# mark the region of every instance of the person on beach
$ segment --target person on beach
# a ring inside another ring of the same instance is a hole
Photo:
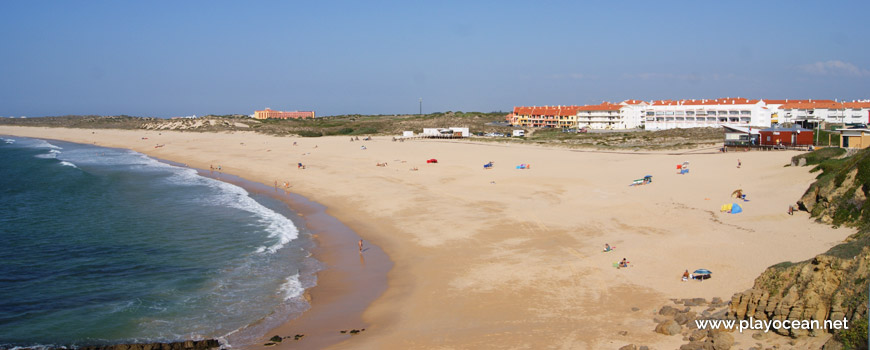
[[[627,268],[629,263],[626,258],[623,258],[621,262],[619,263],[619,267],[622,268]]]
[[[794,206],[790,205],[788,208],[788,215],[793,215],[794,210]]]
[[[741,168],[742,163],[741,162],[739,158],[738,161],[737,168]]]
[[[359,251],[362,252],[363,248],[363,240],[361,240],[363,239],[359,240],[358,244],[359,248]]]
[[[605,245],[604,251],[607,252],[611,251],[612,250],[611,246],[607,243]]]
[[[684,275],[683,273],[682,280],[684,282],[689,280],[690,275],[688,271],[689,270],[685,270]]]

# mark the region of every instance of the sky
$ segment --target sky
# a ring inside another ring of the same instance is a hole
[[[81,114],[166,117],[213,114],[248,114],[267,107],[277,110],[315,110],[318,116],[346,114],[417,114],[421,97],[424,113],[454,111],[510,111],[514,106],[596,104],[604,101],[736,97],[780,99],[870,99],[870,1],[379,1],[36,1],[0,1],[0,116],[47,116]]]

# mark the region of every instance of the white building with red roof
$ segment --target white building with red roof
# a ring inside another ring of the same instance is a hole
[[[782,117],[780,119],[781,124],[785,122],[800,124],[806,126],[816,124],[820,122],[843,124],[865,124],[870,123],[870,102],[865,101],[841,102],[829,100],[797,100],[788,102],[780,107]]]
[[[831,100],[790,100],[729,98],[714,99],[692,99],[647,101],[633,100],[626,100],[617,104],[606,102],[597,105],[569,106],[517,107],[506,118],[511,125],[525,127],[610,129],[629,129],[643,127],[648,130],[662,130],[678,128],[713,127],[729,126],[734,127],[758,127],[769,128],[772,124],[793,123],[808,127],[819,122],[853,124],[870,124],[870,100],[847,102],[838,102]]]
[[[661,130],[679,128],[710,127],[732,126],[741,127],[771,127],[771,111],[762,100],[753,100],[742,98],[722,98],[718,99],[695,99],[651,101],[644,111],[645,117],[645,130]]]

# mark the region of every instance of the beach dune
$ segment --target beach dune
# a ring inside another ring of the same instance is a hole
[[[615,349],[630,343],[676,349],[683,340],[654,333],[653,313],[672,298],[727,298],[752,286],[753,280],[771,264],[808,259],[836,244],[855,231],[813,223],[806,213],[786,213],[814,179],[808,167],[783,167],[796,152],[715,153],[698,151],[619,154],[527,145],[423,140],[393,143],[388,136],[364,142],[349,142],[346,137],[303,138],[266,136],[253,133],[197,133],[3,127],[0,134],[45,138],[125,148],[204,169],[220,165],[223,171],[266,184],[290,182],[291,190],[328,207],[328,212],[385,252],[395,264],[388,275],[387,290],[361,314],[366,332],[342,339],[334,348],[588,348]],[[702,282],[681,282],[682,271],[700,268],[713,270],[713,278]],[[744,207],[741,214],[721,213],[720,205],[734,202]],[[628,186],[643,175],[653,175],[653,183],[641,186]],[[676,164],[690,162],[690,174],[677,175]],[[741,188],[749,202],[738,201],[729,195]],[[625,257],[630,266],[619,270],[612,265]],[[603,253],[604,243],[617,247],[613,252]],[[494,161],[493,169],[485,170],[483,164]],[[530,169],[515,169],[518,164],[530,164]]]

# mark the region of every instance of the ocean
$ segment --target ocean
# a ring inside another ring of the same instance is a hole
[[[291,319],[309,307],[301,294],[316,283],[314,273],[323,267],[309,253],[314,244],[297,215],[283,202],[268,195],[251,193],[241,187],[197,174],[197,170],[163,163],[133,151],[54,141],[5,136],[0,139],[0,339],[0,347],[47,345],[83,345],[218,338],[229,342],[229,346],[251,344],[273,326]]]

